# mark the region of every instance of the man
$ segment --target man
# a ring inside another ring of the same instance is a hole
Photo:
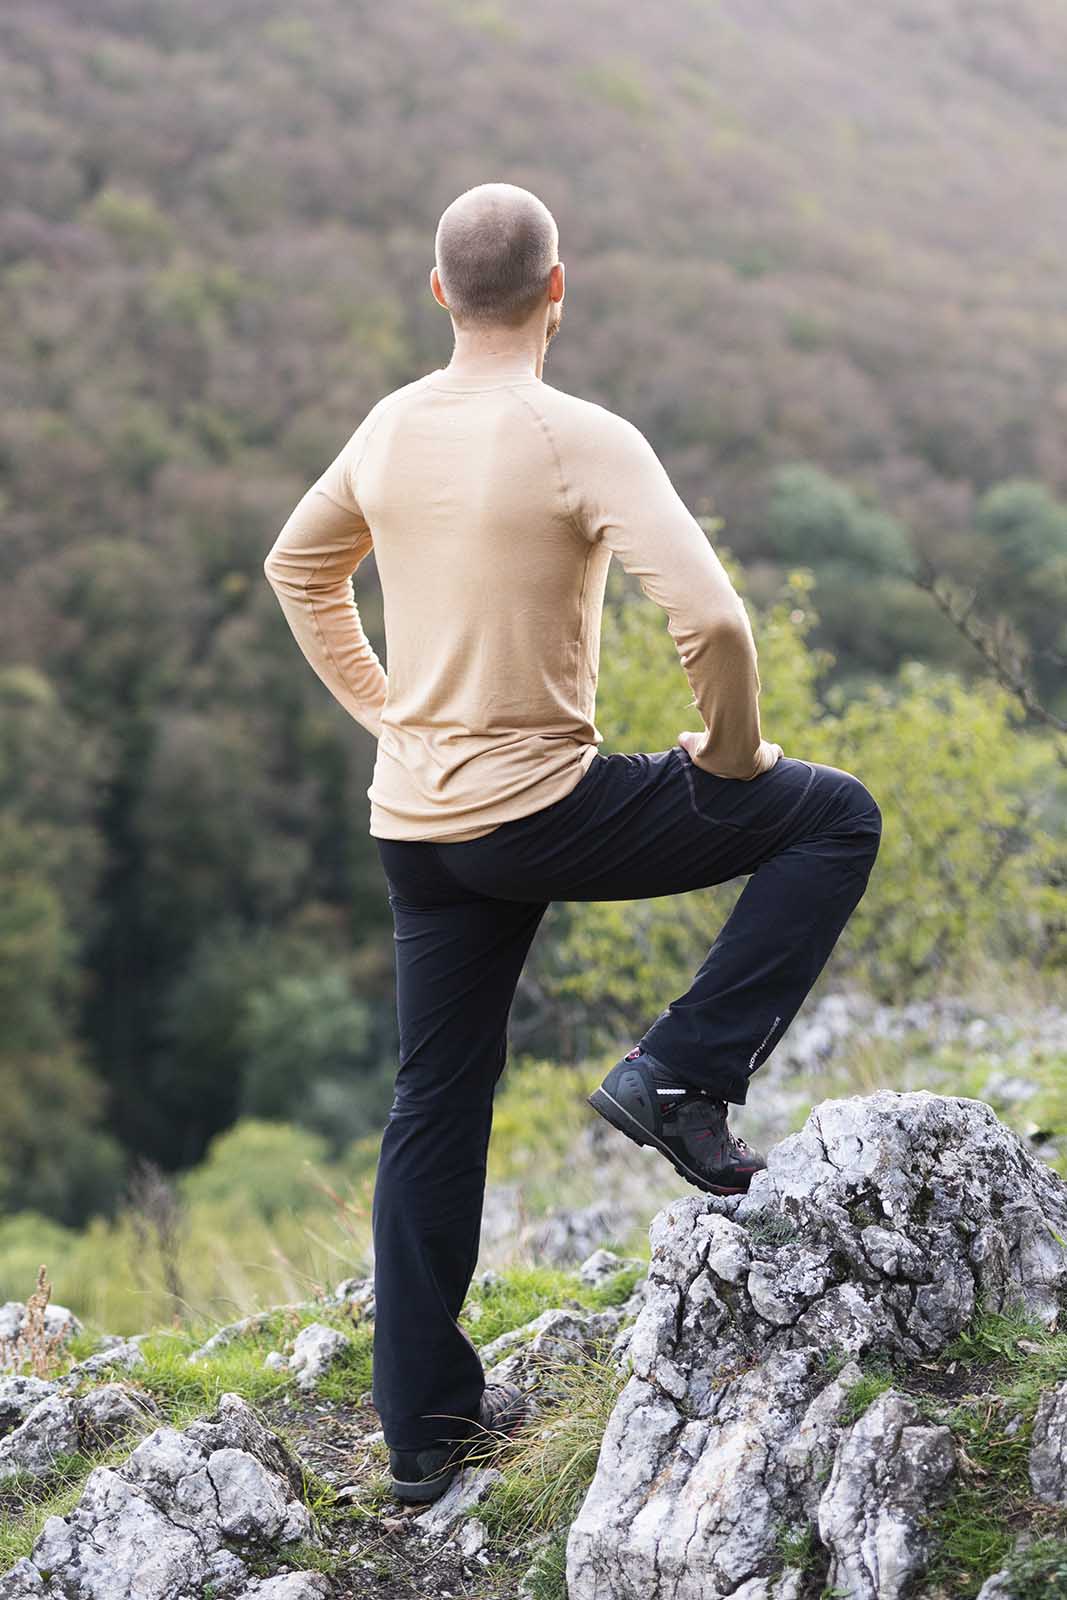
[[[401,1500],[434,1500],[448,1485],[479,1432],[512,1430],[524,1412],[518,1388],[487,1384],[477,1351],[457,1322],[477,1262],[494,1089],[506,1062],[508,1014],[528,950],[550,902],[665,896],[751,875],[687,993],[671,1002],[590,1096],[590,1104],[624,1135],[663,1154],[685,1180],[710,1193],[742,1192],[764,1160],[728,1128],[727,1105],[745,1103],[748,1079],[781,1040],[864,890],[878,849],[882,817],[873,796],[852,773],[789,756],[761,736],[756,651],[746,610],[701,527],[679,498],[651,445],[628,420],[543,381],[544,354],[560,326],[565,288],[555,220],[536,195],[507,183],[484,183],[458,196],[439,221],[430,290],[453,319],[452,361],[380,399],[291,515],[265,562],[265,571],[307,660],[353,717],[378,738],[369,813],[394,915],[400,1070],[379,1157],[372,1213],[376,1307],[372,1393],[390,1452],[393,1491]],[[704,726],[664,752],[602,755],[594,715],[604,585],[612,554],[663,610]],[[373,547],[383,593],[388,677],[362,629],[349,578]]]

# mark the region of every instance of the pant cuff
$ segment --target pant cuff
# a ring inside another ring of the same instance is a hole
[[[749,1079],[747,1074],[722,1072],[712,1075],[673,1061],[658,1050],[653,1039],[646,1038],[639,1041],[639,1046],[672,1072],[676,1072],[680,1082],[705,1090],[709,1094],[733,1104],[742,1105],[746,1103]]]

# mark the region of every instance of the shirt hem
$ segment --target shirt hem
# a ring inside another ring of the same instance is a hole
[[[505,823],[532,815],[567,797],[586,775],[599,753],[597,745],[590,745],[583,748],[577,764],[577,777],[569,786],[525,810],[517,811],[506,808],[506,814],[494,816],[491,820],[463,829],[445,831],[423,825],[421,831],[415,832],[388,833],[381,831],[382,818],[373,816],[369,830],[370,837],[399,842],[459,842],[484,836]]]

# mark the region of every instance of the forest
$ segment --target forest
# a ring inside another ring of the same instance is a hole
[[[130,1327],[193,1302],[199,1311],[342,1270],[362,1246],[377,1141],[391,1098],[397,1048],[389,903],[366,821],[375,741],[340,709],[301,658],[262,572],[263,558],[292,507],[380,396],[450,358],[451,325],[427,286],[438,215],[465,187],[497,177],[535,190],[557,217],[567,281],[564,323],[546,358],[545,380],[623,413],[646,433],[743,593],[759,648],[762,728],[785,752],[854,770],[880,799],[887,824],[873,881],[819,985],[851,984],[887,1003],[997,986],[1036,1005],[1064,992],[1067,929],[1067,297],[1064,291],[1067,13],[1058,0],[896,0],[864,9],[836,0],[677,0],[656,8],[505,0],[305,1],[48,0],[0,14],[0,1300],[24,1295],[45,1258],[66,1302]],[[512,1013],[511,1052],[534,1074],[590,1080],[688,980],[741,886],[735,883],[666,902],[553,905],[539,934]],[[663,749],[687,723],[689,692],[661,613],[613,569],[597,699],[603,750]],[[388,659],[373,558],[355,582],[361,617],[383,661]],[[501,1117],[500,1173],[523,1170],[511,1114]],[[1044,1118],[1067,1137],[1067,1095]]]

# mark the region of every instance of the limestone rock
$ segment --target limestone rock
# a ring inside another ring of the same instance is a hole
[[[425,1535],[432,1538],[441,1538],[450,1534],[503,1476],[499,1470],[490,1466],[478,1467],[472,1464],[459,1472],[443,1495],[426,1510],[413,1518],[412,1525]]]
[[[77,1506],[68,1515],[48,1518],[30,1556],[0,1580],[1,1600],[38,1596],[45,1600],[185,1600],[208,1583],[223,1583],[231,1594],[243,1568],[234,1546],[256,1552],[273,1545],[317,1538],[310,1513],[300,1497],[301,1474],[282,1441],[266,1429],[252,1408],[237,1394],[223,1394],[215,1412],[180,1431],[163,1425],[144,1438],[120,1468],[98,1467],[90,1473]],[[293,1574],[305,1583],[265,1592],[292,1600],[327,1592],[307,1585],[313,1574]],[[264,1590],[249,1578],[241,1594],[260,1595]]]
[[[293,1351],[288,1362],[289,1370],[297,1375],[297,1385],[303,1392],[313,1390],[320,1379],[350,1348],[349,1340],[340,1331],[320,1323],[311,1323],[302,1328],[295,1339]]]
[[[109,1384],[93,1390],[83,1397],[74,1398],[57,1392],[46,1396],[30,1408],[19,1425],[0,1439],[0,1483],[19,1474],[43,1475],[54,1469],[58,1457],[78,1452],[96,1452],[141,1425],[146,1414],[158,1414],[158,1408],[150,1397],[120,1384]]]
[[[818,1506],[818,1535],[832,1553],[828,1584],[854,1600],[900,1600],[925,1565],[929,1542],[922,1523],[923,1514],[939,1502],[956,1465],[950,1429],[925,1424],[915,1403],[892,1389],[883,1392],[839,1441],[830,1478]]]
[[[577,1270],[577,1275],[583,1284],[594,1287],[626,1268],[639,1267],[644,1271],[646,1263],[640,1258],[624,1258],[607,1249],[599,1248],[581,1262]]]
[[[538,1409],[533,1392],[552,1390],[552,1367],[558,1363],[579,1361],[604,1340],[619,1330],[627,1314],[627,1307],[610,1307],[598,1312],[559,1308],[548,1308],[529,1323],[505,1333],[480,1348],[487,1383],[503,1382],[515,1384],[526,1393],[532,1414]]]
[[[208,1358],[221,1347],[247,1334],[256,1332],[267,1325],[280,1310],[301,1312],[318,1307],[319,1301],[289,1303],[250,1314],[220,1328],[200,1347],[186,1358],[193,1363]]]
[[[0,1379],[0,1439],[20,1425],[38,1403],[59,1392],[58,1385],[54,1382],[27,1375],[15,1375]]]
[[[235,1600],[327,1600],[333,1592],[329,1579],[323,1574],[314,1572],[295,1572],[254,1581],[242,1590]]]
[[[373,1320],[375,1311],[375,1301],[373,1277],[353,1278],[342,1280],[333,1290],[333,1303],[345,1305],[357,1320]]]
[[[13,1370],[9,1354],[23,1330],[27,1308],[24,1302],[9,1301],[0,1306],[0,1372]],[[83,1324],[70,1309],[61,1305],[50,1303],[44,1307],[44,1330],[47,1338],[52,1339],[58,1336],[61,1345],[83,1331]]]
[[[1034,1418],[1029,1465],[1029,1476],[1034,1492],[1041,1500],[1054,1505],[1067,1505],[1067,1380],[1042,1395]]]
[[[98,1377],[101,1373],[117,1368],[130,1372],[145,1365],[145,1358],[137,1342],[131,1339],[119,1341],[95,1353],[81,1362],[75,1363],[59,1381],[65,1384],[73,1384],[87,1377]]]
[[[876,1404],[842,1438],[845,1395],[859,1374],[847,1359],[874,1350],[905,1360],[935,1356],[963,1329],[980,1299],[996,1311],[1017,1302],[1050,1327],[1067,1299],[1067,1186],[980,1100],[887,1092],[821,1103],[799,1131],[768,1150],[767,1164],[744,1197],[686,1193],[660,1210],[649,1227],[651,1258],[643,1305],[620,1348],[633,1369],[605,1431],[596,1473],[566,1546],[569,1600],[754,1600],[773,1589],[775,1529],[783,1523],[814,1529],[859,1597],[895,1595],[897,1577],[881,1577],[897,1560],[916,1482],[932,1495],[947,1480],[952,1464],[948,1431],[925,1426],[900,1394]],[[864,1440],[879,1429],[892,1457],[875,1461]],[[824,1363],[831,1351],[844,1364],[831,1380]],[[834,1493],[818,1481],[833,1460]],[[913,1538],[915,1572],[922,1570],[922,1541]]]

